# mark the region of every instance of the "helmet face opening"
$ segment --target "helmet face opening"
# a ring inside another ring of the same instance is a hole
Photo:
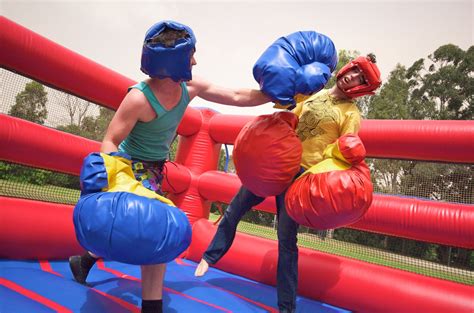
[[[357,67],[364,75],[365,83],[352,88],[346,90],[342,90],[347,97],[353,98],[362,96],[366,95],[370,95],[374,94],[374,92],[381,84],[380,72],[376,64],[373,62],[371,58],[367,57],[360,56],[344,66],[337,74],[336,78],[339,79],[347,73]]]

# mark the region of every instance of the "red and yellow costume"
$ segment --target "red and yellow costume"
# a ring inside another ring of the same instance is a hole
[[[329,90],[325,90],[308,97],[297,97],[297,106],[293,111],[299,118],[299,122],[296,131],[302,143],[303,149],[302,160],[301,165],[306,169],[322,161],[324,149],[330,144],[334,142],[341,136],[347,134],[356,134],[360,127],[360,113],[355,103],[351,100],[338,100],[329,94]]]

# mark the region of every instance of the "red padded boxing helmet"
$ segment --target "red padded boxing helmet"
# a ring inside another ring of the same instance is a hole
[[[367,95],[373,95],[375,90],[381,85],[381,75],[376,63],[375,55],[371,54],[364,56],[360,56],[350,62],[340,69],[336,77],[338,79],[348,72],[354,68],[358,68],[364,75],[366,83],[346,90],[342,90],[347,97],[353,98],[362,96]]]

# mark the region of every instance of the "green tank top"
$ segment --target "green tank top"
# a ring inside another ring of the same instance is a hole
[[[169,152],[170,146],[175,135],[178,126],[190,101],[186,83],[181,83],[182,94],[179,102],[172,110],[168,111],[161,105],[146,82],[141,82],[129,88],[129,92],[134,87],[143,92],[152,107],[157,114],[157,118],[149,122],[142,122],[138,121],[128,136],[122,141],[118,147],[119,151],[129,154],[132,158],[147,161],[155,161],[167,159]]]

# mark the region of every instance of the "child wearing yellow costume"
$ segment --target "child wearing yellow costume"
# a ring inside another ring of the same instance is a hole
[[[327,145],[333,143],[341,136],[345,134],[356,134],[360,126],[360,114],[352,98],[373,93],[381,85],[380,74],[373,56],[357,58],[346,65],[338,72],[336,84],[333,88],[308,96],[300,96],[295,98],[297,105],[293,112],[300,117],[297,133],[303,146],[302,168],[308,169],[323,159],[323,152]],[[296,312],[296,297],[298,270],[298,257],[297,236],[298,224],[290,218],[285,206],[285,191],[276,197],[278,228],[278,251],[277,282],[278,306],[281,312]],[[231,246],[235,236],[237,225],[246,212],[263,201],[265,199],[252,193],[243,185],[227,209],[215,235],[204,254],[202,259],[195,272],[195,276],[203,276],[207,271],[210,264],[214,264],[222,258]]]

